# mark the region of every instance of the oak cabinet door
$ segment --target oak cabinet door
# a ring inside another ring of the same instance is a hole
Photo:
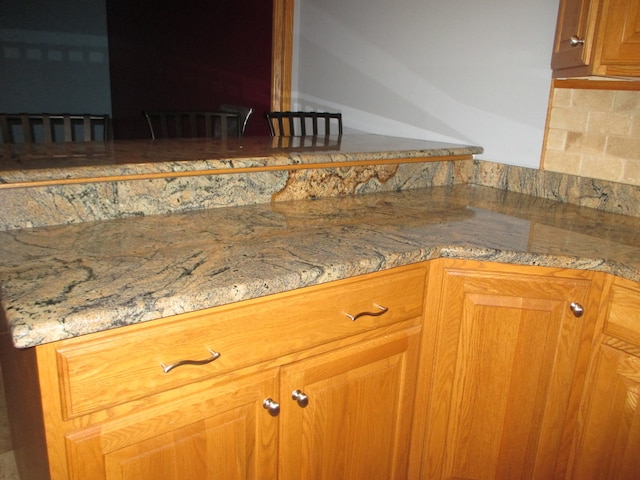
[[[551,62],[555,77],[596,76],[640,76],[640,0],[560,0],[553,54]]]
[[[405,333],[368,342],[361,345],[332,352],[283,367],[281,373],[281,429],[280,480],[382,480],[405,479],[411,425],[419,335]]]
[[[584,421],[577,442],[577,447],[570,478],[578,480],[635,480],[640,478],[640,357],[632,355],[602,344],[596,353],[592,379],[586,399]]]
[[[591,282],[588,276],[572,278],[556,270],[553,274],[526,275],[510,268],[466,262],[471,268],[458,268],[452,263],[446,264],[431,279],[427,311],[434,311],[434,317],[426,319],[424,340],[431,359],[423,357],[424,368],[419,375],[431,378],[424,384],[426,392],[425,446],[423,454],[421,479],[550,479],[563,477],[584,377],[586,372],[597,311],[589,312]]]
[[[587,36],[593,33],[587,31],[590,0],[560,0],[556,30],[556,34],[552,59],[552,68],[555,70],[588,65],[591,48],[591,42],[586,43]],[[579,42],[572,41],[572,36]],[[585,40],[582,44],[581,40]]]
[[[142,412],[66,434],[66,441],[71,479],[79,480],[260,480],[277,478],[276,465],[278,419],[271,416],[263,407],[263,399],[277,394],[277,371],[203,389],[197,396],[192,390],[189,395],[169,403],[150,407]]]
[[[637,75],[640,68],[640,0],[605,0],[601,21],[601,32],[600,37],[602,42],[601,53],[599,52],[599,62],[610,75]]]

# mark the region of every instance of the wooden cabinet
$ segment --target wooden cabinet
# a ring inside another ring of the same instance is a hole
[[[289,480],[512,479],[640,479],[640,285],[601,273],[445,259],[438,260],[45,345],[23,351],[8,347],[6,335],[0,349],[5,377],[22,388],[8,389],[12,419],[17,419],[16,456],[29,480],[95,480],[270,479]],[[200,364],[179,363],[186,358]]]
[[[38,453],[27,455],[21,469],[30,480],[141,480],[282,479],[406,479],[419,345],[426,288],[427,264],[418,264],[254,300],[38,346],[30,362],[36,367],[42,422],[31,437],[46,438],[49,476],[32,473],[28,464]],[[26,353],[3,346],[3,370],[17,364],[12,357]],[[35,413],[15,406],[12,416],[26,422]]]
[[[552,62],[553,77],[600,76],[640,76],[640,0],[560,0]]]
[[[408,335],[404,333],[322,356],[315,357],[284,367],[282,371],[281,384],[280,476],[281,480],[339,480],[403,480],[407,478],[407,467],[412,420],[419,337],[417,331]]]
[[[382,339],[376,339],[309,358],[233,381],[200,382],[196,390],[189,388],[176,398],[155,408],[148,406],[141,411],[65,433],[70,479],[111,480],[248,479],[379,479],[405,479],[419,334],[403,331]]]
[[[599,296],[592,294],[593,273],[470,262],[439,260],[431,268],[418,388],[417,405],[424,405],[424,415],[415,417],[414,441],[424,440],[422,452],[413,454],[409,478],[436,479],[460,479],[563,478],[593,337]]]
[[[602,336],[594,354],[586,393],[581,407],[579,427],[572,455],[571,467],[568,478],[579,480],[630,480],[640,478],[640,285],[620,279],[615,279],[608,290],[608,310],[603,310],[605,318]]]
[[[276,477],[277,435],[278,421],[263,410],[262,401],[277,392],[276,372],[272,370],[234,381],[202,382],[196,388],[184,389],[169,401],[154,406],[153,402],[139,411],[77,429],[71,429],[64,434],[64,447],[66,451],[68,476],[59,475],[52,478],[107,480],[121,480],[236,479],[257,480]]]

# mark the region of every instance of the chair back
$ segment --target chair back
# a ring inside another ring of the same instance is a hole
[[[232,136],[235,134],[240,137],[245,135],[247,125],[250,117],[254,111],[252,107],[224,104],[217,109],[221,112],[230,113],[235,113],[238,115],[237,122],[232,120],[228,122],[229,130],[228,135]]]
[[[111,139],[111,121],[109,115],[78,114],[0,114],[0,130],[3,144],[25,143],[84,142],[93,141],[105,141]]]
[[[269,126],[271,136],[289,136],[324,135],[326,136],[334,134],[343,135],[342,113],[318,112],[267,112],[266,116]]]
[[[149,127],[151,139],[168,138],[192,138],[199,137],[226,138],[230,136],[240,136],[244,132],[237,127],[242,117],[238,111],[219,111],[215,112],[195,111],[149,111],[144,113]],[[233,125],[236,128],[230,129]]]

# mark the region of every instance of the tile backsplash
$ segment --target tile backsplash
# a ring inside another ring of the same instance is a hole
[[[554,88],[551,99],[545,151],[543,153],[543,168],[548,171],[570,174],[633,185],[640,186],[640,91],[632,90],[565,88]]]

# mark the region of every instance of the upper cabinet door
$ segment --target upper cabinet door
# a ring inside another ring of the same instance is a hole
[[[640,75],[640,0],[560,0],[557,27],[551,65],[554,77],[599,76],[632,77]]]
[[[559,6],[558,19],[552,61],[552,66],[553,70],[564,69],[572,67],[583,67],[589,65],[589,58],[591,42],[587,43],[586,38],[592,38],[592,32],[587,32],[589,8],[592,3],[599,3],[586,0],[561,0]]]
[[[597,51],[600,63],[599,68],[608,75],[640,75],[640,0],[608,0],[606,4],[608,8],[603,9],[601,20],[601,36],[602,42],[601,51]]]

